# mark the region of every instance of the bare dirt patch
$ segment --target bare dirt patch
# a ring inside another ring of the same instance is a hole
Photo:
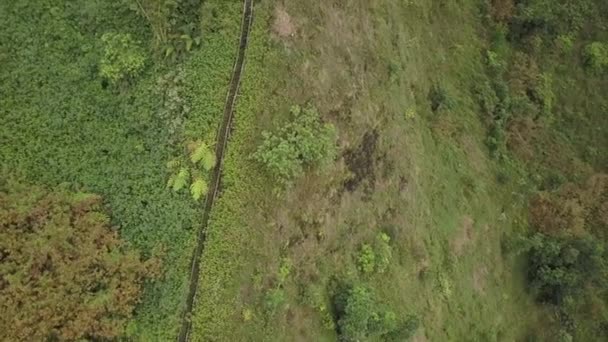
[[[279,6],[275,8],[274,15],[274,21],[272,27],[274,34],[280,38],[286,38],[291,37],[295,34],[296,30],[295,26],[291,17],[282,7]]]
[[[344,156],[346,164],[353,175],[350,179],[345,182],[344,187],[349,191],[354,191],[364,180],[368,180],[368,186],[373,187],[375,182],[375,161],[374,154],[375,154],[378,137],[378,131],[372,131],[370,132],[366,132],[360,144],[355,149],[347,151]]]
[[[463,255],[467,247],[471,244],[474,239],[474,220],[469,216],[464,216],[460,225],[459,230],[455,238],[450,242],[453,253],[457,256]]]

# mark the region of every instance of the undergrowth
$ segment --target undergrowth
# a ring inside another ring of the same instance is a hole
[[[239,2],[206,2],[204,8],[193,8],[206,16],[205,24],[194,28],[204,32],[205,40],[200,49],[192,49],[189,55],[183,55],[181,64],[155,55],[149,26],[120,1],[77,1],[69,2],[49,0],[37,2],[19,0],[0,3],[0,60],[3,66],[0,71],[0,140],[0,171],[2,177],[18,177],[34,184],[52,186],[64,183],[70,189],[95,193],[103,196],[113,224],[127,242],[148,255],[155,249],[165,250],[161,278],[145,287],[144,295],[127,330],[131,338],[137,340],[172,340],[177,333],[187,288],[187,275],[196,232],[200,227],[201,208],[185,194],[176,194],[164,188],[168,178],[164,164],[183,152],[183,142],[201,140],[214,147],[217,126],[221,117],[238,38],[241,6]]]

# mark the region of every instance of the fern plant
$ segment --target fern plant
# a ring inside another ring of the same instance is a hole
[[[189,185],[190,193],[193,199],[197,201],[208,192],[208,186],[206,179],[210,172],[216,164],[216,157],[210,149],[207,144],[201,141],[197,141],[187,144],[186,148],[188,152],[188,158],[176,158],[167,163],[167,168],[170,173],[170,175],[166,186],[174,191],[178,192]]]

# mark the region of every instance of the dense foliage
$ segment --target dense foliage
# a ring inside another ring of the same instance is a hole
[[[343,290],[337,295],[334,303],[337,317],[337,324],[339,336],[342,341],[360,341],[378,338],[391,341],[404,341],[408,339],[415,333],[418,326],[418,320],[413,316],[402,320],[396,316],[394,312],[385,308],[375,297],[373,292],[365,286],[357,284],[349,287]]]
[[[608,226],[608,176],[601,174],[590,177],[586,182],[577,185],[570,183],[562,185],[554,192],[541,192],[533,197],[530,203],[530,222],[536,233],[525,239],[525,247],[527,251],[528,275],[531,291],[540,302],[551,304],[560,312],[562,326],[561,333],[574,335],[584,327],[597,336],[606,336],[605,327],[608,322],[608,303],[605,298],[608,293],[608,255],[606,248],[608,241],[605,231]]]
[[[593,42],[586,46],[584,52],[585,62],[588,67],[592,70],[597,73],[601,73],[608,70],[608,43],[597,42]]]
[[[145,56],[142,50],[133,39],[130,34],[110,33],[106,33],[101,37],[104,47],[104,56],[100,63],[100,76],[115,84],[128,77],[134,78],[143,69],[145,62]]]
[[[292,121],[280,128],[278,132],[263,132],[263,142],[252,156],[258,161],[264,164],[272,174],[285,183],[293,180],[304,172],[305,168],[325,163],[334,158],[336,151],[335,141],[336,135],[333,125],[322,123],[318,111],[312,107],[301,108],[300,106],[292,106],[291,111]]]
[[[604,282],[607,280],[608,272],[605,247],[603,243],[590,236],[579,238],[559,238],[538,234],[529,239],[530,247],[529,258],[530,262],[529,269],[529,275],[532,285],[540,300],[562,305],[566,299],[578,296],[587,286],[604,286]]]
[[[71,194],[64,191],[50,192],[37,188],[18,185],[0,188],[0,306],[2,313],[0,320],[0,339],[17,341],[36,340],[66,340],[114,338],[121,336],[139,298],[144,278],[151,275],[153,264],[142,261],[136,251],[128,249],[111,227],[109,217],[101,211],[101,198],[93,195]]]
[[[190,51],[193,46],[200,44],[200,33],[199,29],[200,9],[201,2],[196,0],[122,0],[129,8],[141,16],[148,24],[154,36],[154,46],[158,49],[166,56],[176,56],[178,53]]]
[[[166,162],[184,152],[184,141],[200,139],[213,146],[233,62],[241,6],[239,2],[222,2],[212,11],[207,4],[206,47],[185,55],[180,63],[154,57],[150,30],[143,18],[130,11],[123,1],[104,1],[18,0],[0,2],[0,62],[0,178],[5,179],[13,175],[30,182],[53,188],[65,182],[69,189],[99,194],[112,212],[112,225],[118,228],[123,239],[146,255],[163,246],[163,277],[149,283],[128,330],[135,340],[173,340],[177,334],[186,290],[194,235],[200,226],[200,207],[187,192],[175,193],[166,189],[167,177]],[[100,37],[109,32],[127,34],[139,45],[147,63],[137,74],[114,86],[100,76],[100,66],[105,54],[105,44]],[[212,18],[215,11],[221,12],[234,21]],[[198,8],[191,8],[189,19],[200,14]],[[200,22],[194,22],[195,29],[200,30]]]

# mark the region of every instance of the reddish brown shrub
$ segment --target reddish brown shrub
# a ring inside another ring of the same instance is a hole
[[[606,210],[608,206],[608,174],[595,174],[582,184],[567,183],[561,186],[557,192],[540,192],[530,200],[530,223],[535,229],[548,235],[566,235],[583,236],[586,232],[590,232],[604,239],[608,239],[608,223],[606,217]]]
[[[0,312],[0,341],[30,341],[96,339],[116,338],[122,334],[140,295],[142,282],[155,268],[152,262],[142,262],[138,253],[127,249],[109,225],[109,218],[101,212],[101,200],[98,196],[61,192],[49,192],[36,188],[19,185],[0,186]]]
[[[499,22],[506,23],[510,22],[515,12],[515,7],[514,0],[492,0],[491,14],[494,19]]]

